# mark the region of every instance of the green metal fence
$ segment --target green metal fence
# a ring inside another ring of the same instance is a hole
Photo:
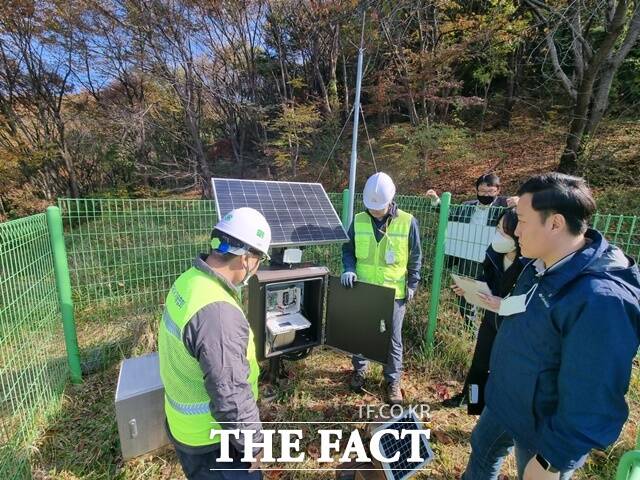
[[[47,414],[57,407],[68,376],[67,359],[64,353],[64,338],[60,322],[60,309],[57,295],[53,259],[46,217],[44,213],[22,219],[0,224],[0,477],[5,480],[29,477],[28,447],[38,433],[38,426]]]
[[[70,375],[74,379],[75,363],[67,364],[61,317],[66,318],[67,337],[76,337],[68,325],[74,314],[82,367],[85,372],[100,369],[123,357],[135,354],[132,348],[147,338],[152,349],[159,310],[174,279],[189,266],[196,254],[206,250],[211,229],[217,219],[214,202],[202,200],[59,199],[59,210],[49,210],[49,226],[45,213],[0,225],[0,472],[0,478],[18,478],[28,475],[27,446],[38,432],[39,417],[57,408],[62,390]],[[425,197],[397,196],[399,207],[412,213],[419,222],[423,253],[421,291],[417,303],[407,312],[406,334],[417,344],[421,338],[440,355],[443,351],[461,352],[449,359],[451,367],[465,370],[476,322],[467,323],[459,301],[449,289],[451,272],[461,272],[461,264],[449,261],[445,243],[449,219],[460,206],[449,204],[450,195],[444,193],[440,207],[434,207]],[[636,258],[640,255],[640,222],[633,216],[597,214],[593,223],[611,241]],[[341,245],[306,248],[303,258],[328,266],[333,274],[341,273]],[[337,212],[343,212],[343,193],[328,194]],[[56,241],[56,217],[64,228],[64,246]],[[457,238],[471,248],[479,243],[478,238]],[[364,209],[361,195],[355,195],[355,211]],[[66,346],[73,358],[74,343],[68,338]],[[65,297],[65,282],[70,283],[70,298]],[[455,232],[449,231],[448,243],[454,240]]]
[[[431,289],[430,295],[429,328],[426,344],[430,351],[438,350],[439,355],[446,351],[448,359],[447,366],[449,371],[457,371],[461,376],[465,373],[469,351],[469,345],[473,345],[475,336],[484,312],[481,308],[474,307],[455,295],[450,288],[452,282],[451,273],[477,278],[482,270],[483,253],[490,241],[490,236],[453,228],[453,222],[469,223],[471,211],[458,204],[447,206],[444,200],[441,207],[450,213],[438,223],[440,235],[446,234],[446,245],[457,245],[456,251],[469,251],[470,255],[455,256],[446,248],[436,250],[436,237],[432,235],[433,229],[423,228],[423,247],[426,252],[423,270],[427,277],[426,287]],[[593,217],[592,226],[600,230],[609,241],[623,250],[628,255],[636,259],[640,254],[640,223],[638,217],[612,214],[598,213]],[[429,219],[434,215],[432,207],[424,206],[424,199],[421,204],[418,200],[418,211],[428,211],[425,216]],[[492,208],[487,212],[490,217],[497,219],[504,209],[500,208]],[[442,265],[436,276],[429,275],[436,265]]]
[[[205,200],[190,200],[60,199],[58,203],[62,212],[78,327],[79,342],[85,371],[98,369],[127,353],[130,346],[149,329],[155,326],[155,316],[173,280],[188,267],[196,254],[206,249],[210,232],[217,219],[214,202]],[[427,339],[426,346],[444,348],[456,343],[460,348],[450,350],[463,351],[472,339],[482,313],[467,305],[461,308],[460,301],[449,289],[451,272],[475,276],[478,272],[452,260],[443,250],[449,217],[446,212],[449,195],[445,194],[441,205],[435,208],[427,198],[414,196],[399,196],[395,199],[401,208],[412,213],[419,222],[423,254],[420,308],[408,313],[408,326],[412,336]],[[640,253],[640,226],[635,217],[612,215],[597,215],[593,224],[603,229],[611,240],[618,243],[633,256]],[[303,258],[329,267],[334,275],[341,273],[341,245],[307,247]],[[458,243],[483,251],[487,239],[459,238]],[[343,211],[343,193],[330,193],[329,197],[338,213]],[[450,363],[464,370],[466,357],[453,356]],[[354,203],[356,212],[364,209],[361,194],[356,194]],[[450,205],[451,213],[459,209],[461,205]]]
[[[175,278],[188,267],[197,253],[205,250],[212,227],[216,221],[215,202],[202,200],[59,199],[59,204],[65,229],[65,235],[83,369],[88,372],[98,369],[128,353],[131,346],[150,329],[155,328],[155,316]]]

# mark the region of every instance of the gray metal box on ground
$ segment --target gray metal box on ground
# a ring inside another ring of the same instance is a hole
[[[123,459],[127,460],[160,448],[170,443],[165,430],[164,395],[164,389],[160,376],[158,353],[152,353],[143,356],[124,360],[121,365],[115,397],[115,409]]]

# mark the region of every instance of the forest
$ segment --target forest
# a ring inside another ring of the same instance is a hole
[[[423,180],[412,189],[431,183],[439,164],[465,157],[470,165],[475,161],[471,139],[484,132],[509,131],[515,121],[527,120],[531,134],[544,128],[558,129],[552,148],[556,170],[581,174],[615,158],[616,147],[604,153],[594,142],[606,122],[634,123],[640,109],[640,1],[571,0],[362,0],[4,0],[0,25],[0,218],[12,218],[40,210],[59,196],[143,196],[169,194],[209,195],[210,176],[316,181],[321,177],[328,192],[346,187],[353,116],[360,115],[359,156],[384,170],[386,158],[403,157],[403,167]],[[364,55],[361,110],[353,112],[357,56],[361,47]],[[621,182],[635,183],[637,176],[626,167],[616,167],[627,174]],[[520,137],[526,157],[528,134]]]

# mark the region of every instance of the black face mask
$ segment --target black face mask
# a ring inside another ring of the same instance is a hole
[[[490,205],[496,198],[496,196],[482,195],[477,195],[477,198],[479,202],[483,205]]]

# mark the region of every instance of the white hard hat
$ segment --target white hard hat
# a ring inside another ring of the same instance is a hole
[[[216,225],[215,229],[228,235],[259,251],[268,256],[268,252],[271,240],[271,230],[269,225],[264,216],[255,209],[247,207],[241,207],[233,210],[227,213]]]
[[[363,193],[363,201],[366,208],[374,210],[381,210],[387,207],[391,203],[396,192],[396,188],[390,176],[383,172],[379,172],[369,177],[365,185]]]

